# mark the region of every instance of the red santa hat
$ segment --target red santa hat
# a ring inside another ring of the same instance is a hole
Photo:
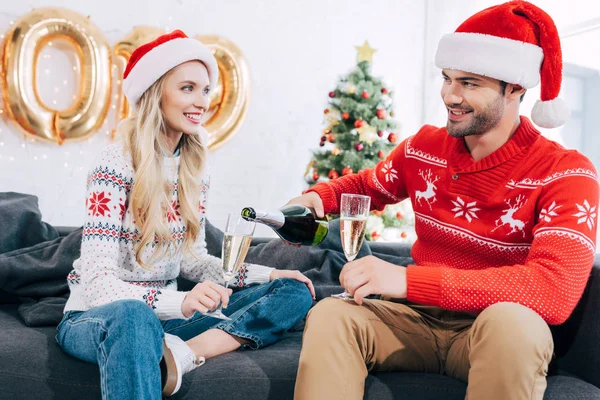
[[[170,33],[162,35],[156,39],[135,49],[131,55],[124,72],[122,89],[130,105],[134,108],[142,95],[154,82],[171,69],[186,61],[197,60],[203,62],[207,69],[211,88],[216,86],[218,79],[218,65],[210,49],[199,41],[188,37],[185,33],[178,29]]]
[[[555,24],[548,14],[529,2],[516,0],[488,8],[475,14],[462,23],[454,33],[443,36],[439,43],[435,59],[436,67],[454,69],[486,76],[530,89],[541,82],[541,100],[536,101],[531,116],[534,123],[543,128],[553,128],[563,125],[569,117],[569,110],[565,102],[557,96],[560,92],[562,77],[562,55],[559,37]]]

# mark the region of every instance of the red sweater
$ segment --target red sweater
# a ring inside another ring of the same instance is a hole
[[[374,168],[316,185],[308,191],[316,191],[323,201],[326,213],[338,213],[341,193],[359,193],[371,196],[373,209],[382,210],[386,204],[396,203],[410,196],[415,215],[417,240],[411,250],[415,265],[408,265],[407,272],[408,300],[417,303],[438,306],[449,310],[479,312],[497,302],[515,302],[535,310],[548,324],[560,324],[568,318],[583,293],[594,260],[599,187],[595,168],[587,158],[574,150],[568,150],[540,135],[527,118],[521,116],[521,124],[509,141],[498,150],[475,163],[462,139],[452,138],[444,128],[425,126],[415,135],[407,139]]]

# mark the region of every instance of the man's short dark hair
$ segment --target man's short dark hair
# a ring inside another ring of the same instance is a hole
[[[501,91],[500,91],[503,96],[505,94],[505,90],[507,86],[508,83],[504,81],[500,81]],[[524,98],[526,92],[522,94],[520,98],[520,102],[522,102]]]

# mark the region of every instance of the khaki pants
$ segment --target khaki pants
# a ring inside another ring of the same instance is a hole
[[[368,300],[361,306],[349,301],[328,298],[318,303],[311,311],[307,319],[295,390],[295,400],[363,399],[364,383],[369,371],[408,371],[444,374],[468,382],[467,400],[503,399],[542,399],[546,386],[546,375],[553,351],[553,340],[548,326],[536,312],[515,303],[500,303],[490,306],[477,316],[472,314],[447,311],[440,308],[378,300]]]

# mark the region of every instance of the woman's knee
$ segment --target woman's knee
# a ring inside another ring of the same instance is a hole
[[[151,335],[158,336],[161,340],[163,335],[162,325],[153,311],[148,305],[141,301],[137,300],[119,300],[111,303],[108,312],[110,319],[107,324],[109,329],[114,332],[117,331],[127,332],[128,335]]]
[[[303,318],[312,306],[313,302],[312,296],[306,284],[297,280],[289,278],[284,278],[275,280],[280,289],[284,291],[286,297],[294,307],[294,308],[298,310]]]

